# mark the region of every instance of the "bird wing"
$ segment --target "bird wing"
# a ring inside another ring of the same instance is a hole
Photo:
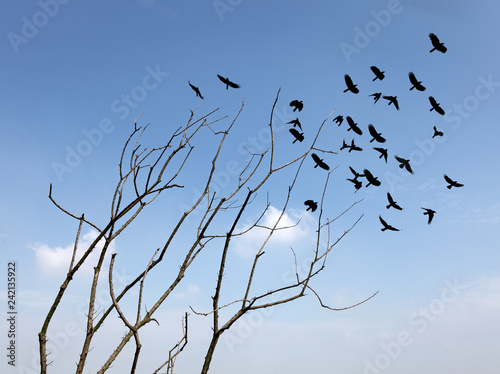
[[[393,102],[397,110],[399,110],[399,105],[397,99],[394,99]]]
[[[292,128],[290,129],[289,130],[289,131],[295,138],[299,138],[300,136],[300,134],[296,129]]]
[[[413,85],[417,85],[418,83],[418,82],[413,72],[409,72],[408,74],[410,81]]]
[[[389,226],[385,220],[379,215],[379,219],[383,226],[385,227],[389,227]]]
[[[227,83],[230,87],[235,88],[240,88],[240,85],[233,82],[229,80],[227,80]]]
[[[296,100],[294,100],[290,102],[289,106],[297,106],[298,105],[298,101]]]
[[[445,174],[444,175],[444,179],[450,184],[454,184],[456,182],[454,181]]]
[[[369,124],[368,126],[369,132],[374,138],[378,137],[378,134],[376,130],[372,124]]]
[[[406,160],[398,156],[395,156],[395,159],[399,162],[404,164],[406,161]]]
[[[223,77],[218,74],[217,75],[218,77],[223,83],[228,84],[228,80],[227,79]]]
[[[348,87],[352,87],[353,86],[353,82],[349,75],[347,74],[344,75],[344,76],[346,84]]]
[[[434,108],[437,106],[437,102],[433,96],[429,96],[429,100],[431,104]]]
[[[440,40],[439,39],[434,33],[430,33],[429,36],[431,41],[434,47],[435,46],[440,44]]]
[[[371,66],[370,68],[374,74],[378,75],[380,72],[380,70],[375,66]]]
[[[387,196],[387,198],[390,204],[393,205],[394,203],[394,201],[390,193],[388,191]]]
[[[330,168],[326,163],[320,160],[320,163],[319,161],[318,165],[325,170],[329,170]]]
[[[321,159],[319,158],[317,154],[313,153],[312,152],[311,156],[313,159],[317,164],[321,163]]]

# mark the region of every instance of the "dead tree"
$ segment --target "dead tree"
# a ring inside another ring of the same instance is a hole
[[[41,373],[48,373],[47,332],[74,276],[97,248],[98,243],[103,243],[97,262],[93,265],[94,273],[89,286],[90,292],[84,337],[75,373],[84,373],[94,339],[110,316],[118,315],[127,331],[97,373],[106,373],[132,338],[136,348],[129,372],[134,373],[138,371],[141,350],[140,329],[151,322],[159,323],[154,317],[155,313],[181,282],[200,253],[209,247],[218,249],[218,264],[211,307],[204,311],[191,310],[196,316],[211,316],[213,334],[208,346],[201,373],[208,373],[220,336],[246,313],[294,301],[307,295],[309,291],[315,295],[322,307],[334,310],[351,308],[368,300],[375,294],[355,305],[337,309],[324,304],[312,285],[313,278],[325,269],[328,255],[334,246],[354,227],[361,217],[337,239],[330,238],[330,224],[360,201],[353,204],[333,219],[323,218],[325,214],[323,205],[331,174],[335,169],[324,173],[324,187],[317,215],[315,246],[311,249],[313,257],[305,276],[299,276],[296,253],[291,247],[290,257],[295,263],[295,280],[293,284],[271,288],[265,292],[255,292],[252,287],[256,278],[256,271],[272,236],[282,230],[288,230],[293,226],[283,227],[280,223],[289,207],[296,183],[302,175],[305,161],[312,151],[328,154],[337,153],[317,147],[317,142],[329,115],[318,128],[309,148],[303,153],[277,165],[273,117],[280,91],[279,90],[271,110],[269,124],[271,144],[261,153],[249,152],[250,158],[232,187],[224,194],[213,190],[212,182],[219,165],[225,142],[244,107],[244,103],[225,129],[217,129],[225,117],[213,118],[218,109],[196,118],[193,110],[186,124],[175,131],[166,144],[151,149],[142,146],[141,141],[148,126],[138,126],[136,117],[133,129],[123,148],[119,162],[119,178],[111,200],[110,220],[100,227],[83,215],[79,216],[68,211],[55,201],[50,185],[49,198],[61,211],[78,221],[73,256],[66,276],[39,332],[39,346]],[[112,242],[151,204],[161,195],[183,188],[181,171],[188,166],[195,152],[195,139],[209,136],[215,138],[213,153],[206,166],[201,196],[188,208],[179,213],[176,223],[165,239],[163,246],[144,255],[148,265],[120,290],[116,290],[113,283],[113,266],[120,257],[119,253],[112,253],[109,269],[104,267],[104,260]],[[228,252],[235,238],[242,237],[257,229],[267,231],[266,238],[256,251],[251,265],[241,285],[241,298],[224,302],[224,273],[231,265],[228,261]],[[192,237],[183,241],[183,258],[171,283],[167,285],[160,296],[145,308],[143,298],[144,283],[148,274],[159,270],[181,228],[189,225],[194,228]],[[263,225],[262,220],[271,205],[269,200],[259,209],[260,213],[249,228],[239,229],[243,216],[249,217],[249,208],[258,192],[265,190],[272,183],[277,183],[286,197],[280,208],[280,215],[272,225]],[[172,374],[175,361],[188,342],[188,312],[182,319],[183,335],[158,363],[156,373],[163,369]],[[104,311],[96,311],[96,292],[101,274],[107,273],[111,302]],[[80,232],[85,225],[98,231],[98,235],[77,259]],[[122,310],[120,303],[124,296],[134,288],[138,290],[136,311]],[[288,184],[276,181],[275,176],[286,169],[293,170],[293,177]],[[222,217],[230,229],[222,233],[213,222]],[[221,320],[220,310],[230,308],[235,311],[229,319]]]

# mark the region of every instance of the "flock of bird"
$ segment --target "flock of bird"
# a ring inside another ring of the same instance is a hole
[[[363,186],[362,178],[366,179],[365,188],[371,185],[379,187],[381,183],[367,168],[360,174],[350,166],[348,166],[354,177],[346,179],[353,184],[356,192]],[[301,123],[298,117],[286,123],[293,126],[288,130],[294,138],[292,143],[301,142],[305,139]],[[381,98],[387,100],[388,105],[393,105],[397,111],[401,109],[396,95],[383,95],[380,91],[369,95],[374,99],[374,106]],[[378,130],[372,124],[368,124],[368,131],[371,136],[370,143],[375,142],[382,144],[387,141]],[[435,34],[430,33],[429,37],[433,47],[429,52],[437,51],[444,53],[448,50]],[[426,87],[418,80],[413,72],[409,72],[408,76],[411,84],[410,91],[414,89],[421,92],[425,91]],[[350,116],[346,116],[347,130],[361,136],[364,132]],[[344,77],[346,85],[345,93],[350,92],[357,95],[360,91],[349,75],[345,73]],[[414,172],[408,159],[395,155],[394,157],[399,164],[399,168],[404,169],[412,175]],[[310,153],[314,164],[314,168],[318,167],[325,170],[331,169],[316,153]],[[445,112],[433,96],[428,96],[431,107],[430,110],[444,116]],[[353,138],[349,145],[344,139],[340,151],[347,149],[349,153],[353,151],[363,151],[361,147],[357,146]],[[381,80],[385,79],[385,72],[374,66],[369,67],[375,76],[371,81]],[[388,204],[387,209],[403,210],[388,191],[387,196]],[[401,230],[389,224],[379,214],[379,219],[382,225],[381,231],[399,231]],[[301,100],[293,100],[288,104],[293,108],[293,112],[302,112],[304,105]],[[239,88],[241,86],[222,76],[217,75],[226,88]],[[448,189],[462,187],[463,185],[444,174]],[[307,207],[306,211],[314,212],[318,207],[318,203],[308,198],[304,203]],[[381,147],[372,147],[380,154],[379,159],[383,158],[387,164],[388,158],[388,149]],[[432,208],[422,208],[428,218],[427,223],[431,223],[436,213]],[[189,86],[193,89],[197,97],[204,99],[199,89],[188,81]],[[344,121],[344,116],[339,115],[332,120],[340,126]],[[445,135],[442,131],[433,126],[434,132],[432,138]]]

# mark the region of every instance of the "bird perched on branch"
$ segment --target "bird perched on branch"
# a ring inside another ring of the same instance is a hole
[[[387,196],[387,198],[389,203],[386,207],[388,210],[391,207],[398,210],[402,210],[403,208],[400,207],[394,200],[390,193],[388,191]]]
[[[312,200],[307,200],[303,203],[308,207],[306,210],[307,211],[311,210],[311,212],[314,212],[317,208],[318,207],[317,202],[315,202]]]
[[[376,147],[374,147],[372,148],[380,153],[379,159],[380,158],[384,157],[386,163],[387,163],[388,153],[388,149]]]
[[[399,168],[404,168],[413,175],[413,171],[410,165],[410,160],[397,156],[395,156],[395,158],[400,164],[399,163]]]
[[[400,231],[400,230],[390,225],[379,215],[379,219],[383,226],[383,228],[381,228],[381,231],[389,230],[394,231]]]
[[[341,125],[343,121],[343,116],[341,115],[339,115],[333,119],[333,122],[337,122],[338,124],[339,127]]]
[[[347,131],[354,130],[352,131],[359,135],[362,135],[362,131],[353,120],[350,116],[347,116],[346,118],[347,124],[348,122],[349,128],[348,127]]]
[[[381,184],[381,183],[376,176],[375,178],[372,173],[369,170],[365,169],[363,171],[364,176],[367,180],[369,183],[364,186],[367,187],[371,184],[375,186],[380,186]]]
[[[380,71],[380,69],[379,68],[375,66],[371,66],[370,68],[375,75],[375,78],[372,79],[372,81],[375,81],[376,79],[383,80],[385,76],[385,74],[384,76],[385,71]]]
[[[226,89],[227,91],[228,87],[236,88],[240,88],[240,85],[237,84],[231,81],[227,78],[225,78],[219,75],[217,75],[220,80],[226,85]]]
[[[433,138],[437,136],[442,136],[445,134],[442,131],[438,130],[436,126],[433,126],[434,132],[433,136],[431,137]]]
[[[354,84],[351,78],[348,74],[345,74],[344,76],[347,89],[343,91],[344,93],[348,91],[350,91],[355,94],[359,93],[359,89],[358,89],[356,84]]]
[[[411,90],[415,88],[416,90],[420,91],[424,91],[427,89],[420,83],[422,83],[420,80],[419,82],[413,72],[410,72],[408,73],[410,82],[411,82],[412,86],[410,89]]]
[[[368,127],[369,131],[372,136],[372,138],[370,141],[370,143],[376,140],[377,142],[382,143],[386,142],[386,139],[380,135],[382,134],[380,133],[378,133],[375,128],[372,124],[369,124]]]
[[[319,156],[314,153],[312,153],[311,156],[316,164],[314,167],[315,168],[319,166],[321,168],[325,170],[329,170],[329,166],[325,163],[324,164],[323,159],[320,159]]]
[[[295,118],[297,119],[287,122],[287,124],[293,124],[293,127],[297,126],[302,130],[301,124],[298,118]]]
[[[200,92],[199,88],[191,84],[189,80],[188,83],[190,86],[195,92],[197,97],[201,97],[199,98],[204,99]]]
[[[302,142],[304,139],[303,133],[298,133],[300,132],[293,128],[289,129],[289,131],[292,135],[293,135],[295,139],[292,143],[292,144],[296,142],[297,141]]]
[[[379,100],[382,95],[382,93],[381,92],[377,92],[379,93],[375,93],[368,96],[373,96],[374,98],[374,104]]]
[[[303,108],[303,103],[302,101],[294,100],[289,103],[289,106],[294,107],[293,111],[294,113],[297,109],[300,112]]]
[[[439,102],[438,104],[434,97],[430,96],[429,95],[429,100],[431,104],[432,108],[431,107],[430,111],[434,110],[441,115],[444,115],[445,113],[445,111],[441,108]]]
[[[448,184],[447,188],[450,189],[453,187],[463,187],[464,185],[455,181],[450,178],[445,174],[444,175],[444,179],[448,182],[449,186]]]
[[[431,33],[430,32],[429,37],[433,46],[433,48],[429,51],[432,52],[435,50],[437,50],[443,53],[444,53],[448,50],[447,49],[444,45],[444,43],[440,42],[439,38],[433,33]]]
[[[424,215],[428,215],[428,224],[430,224],[436,212],[436,211],[433,210],[428,208],[421,208],[425,210],[425,212],[423,212]]]
[[[388,104],[389,105],[393,104],[398,111],[399,109],[399,105],[397,100],[397,96],[392,96],[386,95],[388,96],[381,96],[385,99],[389,101]]]

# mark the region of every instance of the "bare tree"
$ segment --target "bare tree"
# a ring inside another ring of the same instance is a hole
[[[330,225],[360,201],[354,203],[332,219],[324,218],[323,205],[331,174],[335,169],[324,173],[323,191],[318,211],[312,260],[305,275],[298,275],[296,251],[291,247],[290,257],[295,264],[295,278],[294,283],[271,288],[264,292],[255,292],[256,271],[274,234],[282,230],[289,230],[299,222],[288,226],[280,225],[289,207],[294,188],[302,173],[304,163],[311,151],[333,154],[337,152],[316,147],[319,137],[330,114],[319,126],[309,147],[305,152],[282,163],[277,164],[273,118],[280,91],[278,91],[271,112],[269,123],[270,146],[261,153],[249,152],[249,160],[227,193],[219,193],[213,189],[213,178],[220,165],[220,159],[228,136],[243,110],[244,103],[225,129],[218,129],[224,117],[214,118],[218,109],[197,118],[193,109],[186,124],[173,132],[167,144],[154,148],[143,147],[141,141],[148,126],[138,126],[136,117],[133,129],[123,148],[119,162],[119,179],[112,198],[110,218],[104,227],[99,227],[86,217],[73,214],[56,202],[50,185],[49,198],[62,212],[79,221],[72,258],[66,276],[39,332],[41,373],[48,373],[47,333],[50,325],[71,281],[93,251],[100,251],[91,280],[85,334],[75,373],[83,373],[89,357],[93,340],[110,316],[117,314],[128,330],[97,373],[105,373],[133,337],[135,352],[129,372],[134,373],[138,370],[141,350],[140,329],[151,322],[159,323],[153,316],[185,276],[199,254],[210,246],[220,250],[211,254],[219,256],[211,308],[204,311],[190,309],[194,315],[212,317],[212,335],[200,373],[208,373],[220,336],[246,313],[291,302],[307,295],[308,291],[315,295],[321,306],[333,310],[348,309],[367,301],[377,293],[354,305],[338,309],[325,305],[310,282],[325,269],[328,256],[332,249],[356,224],[361,216],[339,238],[331,238]],[[113,266],[119,257],[119,253],[112,253],[108,270],[104,261],[114,240],[151,204],[162,194],[184,188],[182,172],[193,159],[195,138],[212,136],[214,140],[213,153],[207,164],[201,195],[190,207],[181,212],[171,232],[166,236],[163,246],[143,255],[149,259],[147,265],[132,281],[120,290],[116,290],[113,281]],[[265,230],[267,236],[255,251],[252,264],[241,285],[241,298],[223,302],[225,270],[229,268],[228,254],[235,238],[244,237],[254,230]],[[193,236],[183,239],[182,260],[172,281],[147,310],[143,299],[144,282],[149,273],[159,270],[175,238],[180,235],[181,229],[189,225],[195,228]],[[242,217],[251,218],[248,207],[257,201],[255,197],[259,191],[268,189],[273,182],[286,196],[280,207],[279,214],[272,224],[262,222],[271,205],[268,197],[249,227],[241,229]],[[187,310],[182,321],[182,336],[158,363],[156,373],[166,369],[166,373],[172,373],[176,359],[188,342],[188,315]],[[107,272],[111,302],[107,308],[101,311],[96,308],[96,291],[102,275]],[[81,230],[85,225],[98,231],[98,235],[78,259],[77,252]],[[136,311],[122,310],[121,301],[133,288],[138,289]],[[280,182],[274,177],[286,169],[291,170],[293,176],[288,184]],[[223,219],[228,230],[221,231],[213,222]],[[224,320],[221,315],[222,309],[231,310],[232,315]]]

